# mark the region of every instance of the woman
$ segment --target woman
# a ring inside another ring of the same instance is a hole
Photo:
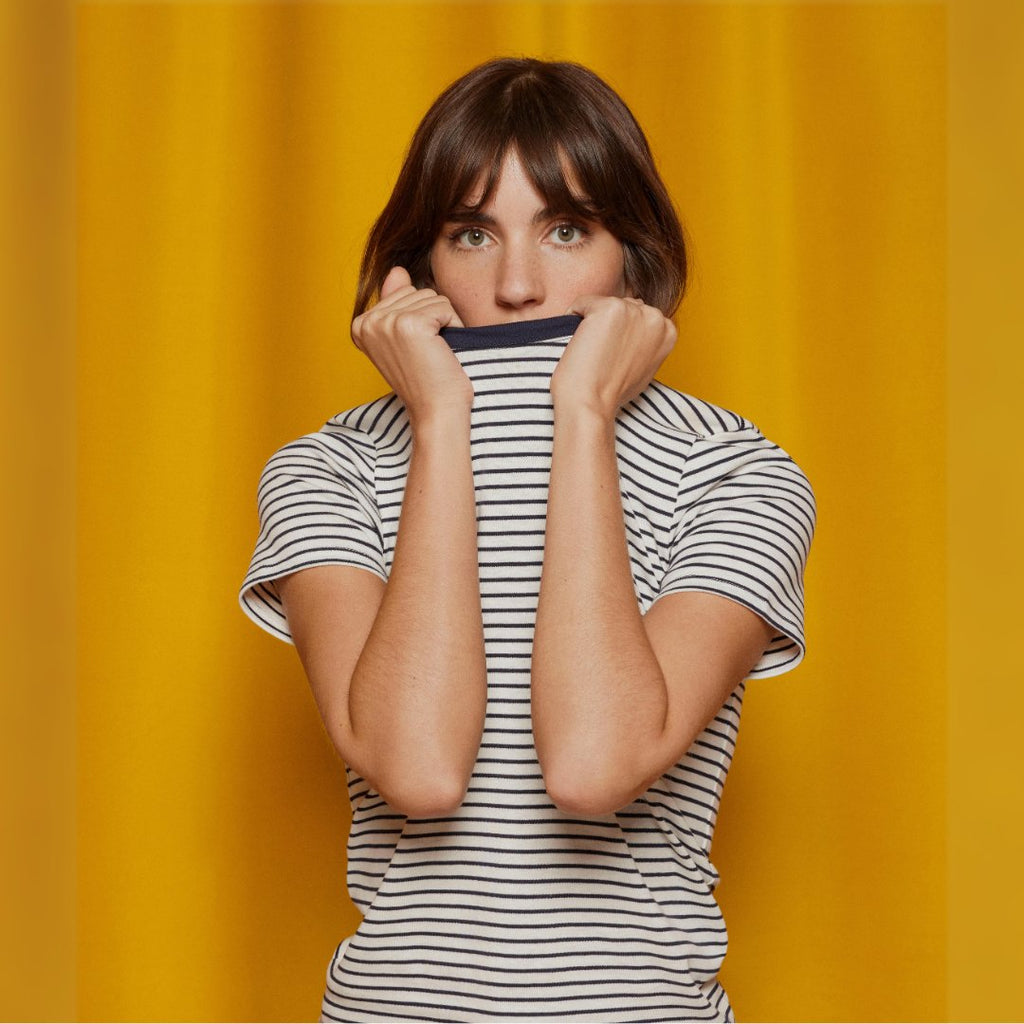
[[[347,767],[354,819],[349,844],[349,889],[365,920],[330,963],[322,1017],[337,1020],[432,1019],[730,1020],[732,1014],[717,977],[726,942],[709,851],[718,801],[733,749],[745,678],[785,672],[802,658],[802,573],[813,527],[813,496],[799,468],[748,421],[652,380],[676,338],[670,318],[685,283],[686,257],[679,223],[636,121],[608,85],[578,65],[504,58],[474,69],[442,93],[418,127],[393,195],[370,235],[362,269],[352,335],[394,392],[333,418],[322,430],[285,447],[270,460],[260,484],[261,533],[241,598],[254,620],[297,646],[327,729]]]

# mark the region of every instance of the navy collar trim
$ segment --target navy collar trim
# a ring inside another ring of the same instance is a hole
[[[572,313],[560,316],[468,328],[450,327],[441,330],[440,334],[455,352],[515,347],[572,336],[583,318]]]

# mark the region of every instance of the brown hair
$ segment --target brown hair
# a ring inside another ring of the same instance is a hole
[[[687,258],[682,229],[640,126],[618,95],[597,75],[578,64],[503,57],[482,64],[454,82],[433,103],[416,130],[391,198],[370,232],[362,261],[354,314],[358,315],[368,307],[391,267],[403,265],[418,288],[431,284],[430,250],[446,220],[482,178],[485,189],[472,210],[484,207],[497,183],[506,151],[514,149],[531,181],[550,209],[568,215],[598,220],[623,243],[625,280],[633,295],[669,314],[677,307],[686,284]]]

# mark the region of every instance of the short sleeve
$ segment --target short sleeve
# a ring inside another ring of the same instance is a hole
[[[744,605],[764,619],[777,632],[749,676],[768,677],[788,671],[801,661],[805,653],[803,576],[815,524],[815,499],[807,477],[785,452],[752,429],[705,437],[696,442],[687,460],[680,485],[676,525],[668,567],[658,595],[687,591],[715,593]]]
[[[336,434],[323,432],[304,437],[280,449],[268,462],[261,475],[257,496],[260,527],[254,553],[239,596],[241,607],[254,622],[282,640],[293,642],[275,581],[298,570],[328,564],[346,565],[366,569],[386,580],[382,534],[373,483],[374,453],[371,441],[358,432]]]

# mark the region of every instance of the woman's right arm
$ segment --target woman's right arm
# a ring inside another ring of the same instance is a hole
[[[353,323],[353,336],[406,405],[412,429],[413,443],[392,568],[387,584],[365,570],[340,565],[305,569],[277,581],[290,629],[329,734],[343,759],[398,811],[415,818],[447,814],[461,803],[477,756],[486,706],[486,676],[478,574],[475,503],[469,445],[472,386],[451,350],[437,334],[441,327],[459,323],[447,300],[426,289],[413,289],[405,272],[396,268],[383,284],[380,303]]]

